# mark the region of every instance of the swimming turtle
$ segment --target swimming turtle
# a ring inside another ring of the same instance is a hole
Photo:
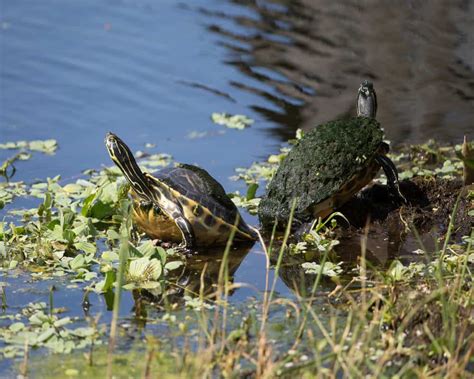
[[[154,175],[142,172],[127,145],[113,133],[108,133],[104,141],[111,158],[120,169],[130,184],[133,201],[133,220],[137,227],[151,238],[163,241],[180,243],[183,248],[187,250],[200,246],[222,245],[226,243],[232,231],[235,230],[234,241],[252,241],[256,239],[256,234],[242,219],[235,205],[226,194],[223,187],[205,170],[193,165],[185,164],[179,164],[175,167],[162,169]]]
[[[286,224],[295,200],[294,219],[306,223],[314,218],[327,216],[346,202],[374,178],[380,167],[384,169],[390,188],[396,199],[405,202],[404,197],[400,192],[396,167],[386,155],[390,148],[383,140],[383,130],[375,119],[377,108],[377,98],[372,83],[365,81],[359,87],[357,99],[357,117],[328,122],[318,126],[305,134],[290,151],[277,170],[268,187],[266,195],[260,203],[258,211],[259,219],[264,226],[272,225],[275,221],[280,225]]]

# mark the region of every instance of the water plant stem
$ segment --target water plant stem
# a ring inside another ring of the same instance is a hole
[[[129,241],[129,233],[128,220],[129,216],[127,215],[121,227],[121,241],[119,253],[119,265],[117,271],[117,276],[115,286],[115,292],[112,317],[110,331],[109,343],[107,361],[107,369],[106,378],[111,379],[113,372],[113,357],[116,341],[121,295],[124,273],[127,257],[128,259]]]

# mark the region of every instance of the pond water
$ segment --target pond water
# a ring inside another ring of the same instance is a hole
[[[396,7],[386,2],[336,2],[327,0],[263,1],[194,0],[177,2],[173,0],[84,0],[79,2],[56,0],[20,0],[1,3],[0,25],[0,142],[55,138],[61,146],[54,156],[35,155],[32,160],[18,163],[15,179],[30,182],[61,174],[63,184],[76,179],[84,169],[112,165],[102,142],[106,132],[113,131],[126,141],[134,151],[144,149],[147,142],[157,144],[153,150],[171,154],[177,161],[197,164],[210,172],[229,192],[245,190],[245,183],[230,180],[236,167],[245,167],[274,153],[300,128],[309,129],[319,123],[354,113],[355,92],[362,79],[369,78],[375,83],[379,101],[379,119],[393,144],[424,142],[430,138],[446,143],[459,143],[464,134],[473,132],[474,108],[474,3],[469,1],[401,2]],[[234,280],[260,290],[264,288],[265,256],[257,243],[237,267]],[[18,278],[2,278],[10,283],[10,306],[15,309],[30,301],[47,300],[50,283],[37,284],[20,273]],[[239,131],[225,129],[212,123],[210,116],[214,111],[248,115],[256,121],[251,128]],[[78,315],[83,294],[80,289],[64,289],[68,281],[57,281],[56,306],[66,306]],[[256,294],[254,288],[240,288],[231,297],[236,303]],[[90,300],[95,312],[104,312],[104,300],[99,297]],[[122,304],[124,316],[130,314],[134,302],[129,295]],[[281,279],[275,288],[282,296],[291,293]],[[258,220],[244,212],[245,219],[254,226]],[[0,162],[9,157],[10,151],[0,150]]]

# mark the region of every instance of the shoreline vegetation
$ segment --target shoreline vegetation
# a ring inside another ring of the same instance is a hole
[[[374,377],[466,377],[474,374],[474,294],[473,283],[474,253],[473,245],[474,189],[461,183],[463,173],[472,161],[461,146],[440,146],[433,141],[420,145],[403,147],[390,156],[397,166],[406,190],[416,187],[411,204],[400,209],[387,209],[384,215],[370,224],[348,227],[346,220],[352,217],[348,208],[314,224],[312,229],[296,241],[291,230],[265,232],[258,242],[266,261],[264,291],[255,291],[254,298],[239,302],[231,301],[232,293],[253,283],[235,283],[234,274],[248,251],[235,251],[229,242],[224,250],[196,260],[183,258],[174,249],[155,246],[132,228],[126,187],[118,169],[89,170],[78,180],[64,184],[59,176],[32,184],[14,181],[14,167],[18,161],[31,159],[36,153],[54,154],[58,144],[49,140],[4,144],[0,148],[15,149],[16,154],[2,165],[2,174],[9,179],[0,183],[0,206],[3,216],[0,226],[0,264],[3,278],[0,287],[3,312],[0,317],[0,353],[13,365],[11,371],[26,377],[141,377],[145,378],[218,377]],[[25,273],[34,281],[65,279],[85,290],[82,306],[86,309],[90,293],[102,296],[113,311],[110,324],[86,312],[83,318],[68,316],[67,310],[54,307],[55,290],[51,288],[48,299],[26,305],[17,313],[9,307],[10,290],[9,277],[17,272]],[[235,179],[247,182],[247,193],[232,193],[233,202],[254,215],[266,183],[289,149],[285,147],[280,153],[246,169],[237,169]],[[387,229],[394,222],[402,240],[408,236],[417,242],[411,259],[393,256],[381,263],[371,258],[369,240],[377,225]],[[366,208],[377,200],[379,209],[383,204],[384,178],[380,177],[373,186],[363,192],[347,207]],[[170,155],[139,152],[140,164],[148,172],[174,163]],[[121,291],[132,291],[135,302],[134,317],[122,318],[119,312]],[[357,241],[357,258],[343,261],[344,234],[355,233]],[[276,289],[278,277],[291,289],[291,296],[280,296]],[[37,202],[33,208],[16,207]]]

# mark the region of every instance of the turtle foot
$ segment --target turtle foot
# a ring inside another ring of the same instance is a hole
[[[408,205],[410,203],[402,193],[400,189],[398,180],[396,184],[391,186],[389,184],[389,192],[395,204],[398,206]]]
[[[187,258],[193,257],[194,256],[198,254],[198,251],[185,245],[183,244],[179,244],[181,245],[176,245],[172,247],[178,252],[182,254]]]

